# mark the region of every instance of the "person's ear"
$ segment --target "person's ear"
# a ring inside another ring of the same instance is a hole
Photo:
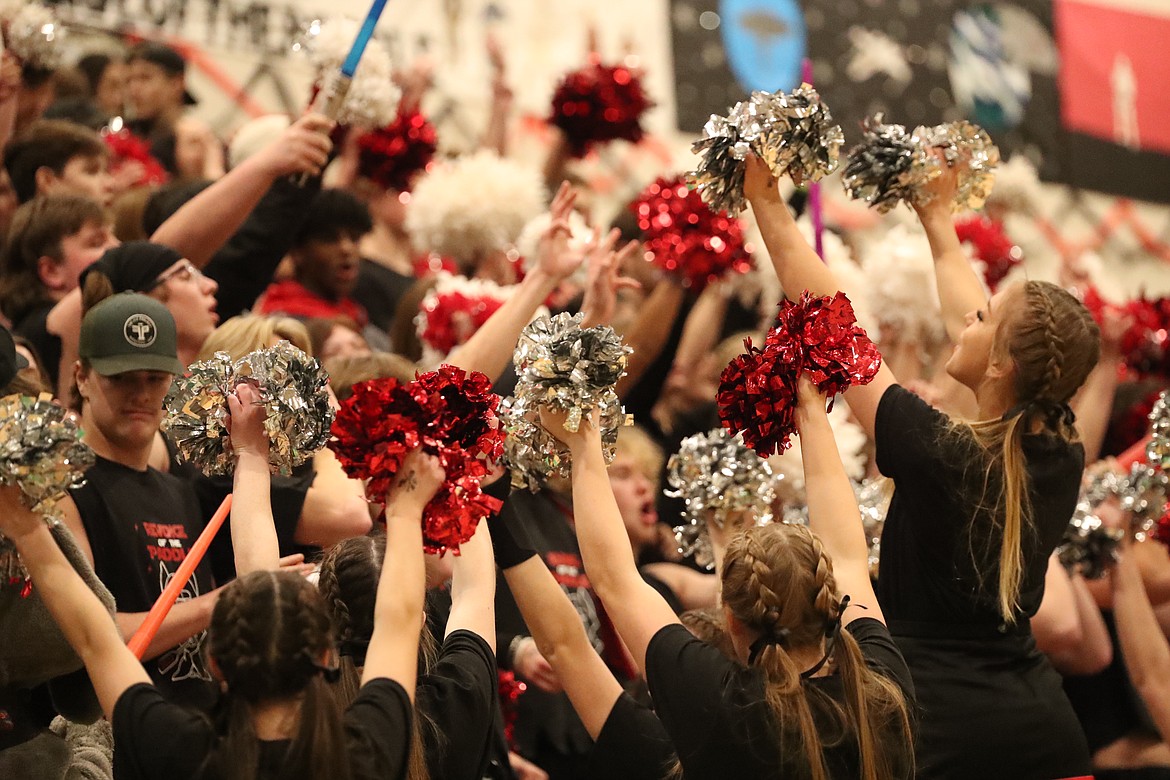
[[[89,400],[91,389],[92,369],[87,367],[80,361],[76,361],[74,365],[74,381],[77,388],[78,395],[85,401]]]
[[[66,275],[63,263],[60,263],[48,256],[40,256],[36,262],[36,273],[41,282],[50,290],[56,292],[64,292],[66,284]]]
[[[49,166],[41,166],[36,171],[34,175],[34,179],[36,187],[36,194],[41,195],[53,194],[51,192],[60,181],[60,177]]]

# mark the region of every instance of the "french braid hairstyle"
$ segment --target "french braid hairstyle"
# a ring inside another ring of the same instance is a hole
[[[336,628],[341,653],[339,682],[334,691],[339,707],[343,709],[353,702],[360,688],[366,648],[373,633],[376,595],[386,553],[386,538],[384,533],[376,532],[367,536],[347,539],[330,548],[321,563],[318,587]],[[426,757],[426,743],[440,750],[442,737],[432,719],[417,707],[412,722],[412,740],[407,776],[408,780],[429,780]],[[432,670],[437,660],[438,651],[432,634],[425,621],[420,634],[418,676],[420,680]]]
[[[335,649],[330,614],[315,587],[297,574],[262,571],[243,576],[225,588],[214,608],[209,629],[209,655],[226,686],[220,742],[210,758],[214,776],[232,780],[257,780],[259,764],[259,740],[252,721],[251,708],[258,703],[301,698],[299,723],[279,776],[293,780],[328,777],[332,780],[349,780],[350,776],[340,713],[322,676],[323,658]]]
[[[952,425],[952,431],[975,444],[975,457],[967,462],[982,478],[983,490],[971,528],[971,539],[982,536],[998,561],[981,561],[972,540],[972,563],[977,571],[997,571],[997,593],[999,613],[1010,624],[1018,619],[1020,589],[1025,567],[1023,551],[1026,538],[1033,533],[1030,485],[1023,448],[1023,435],[1039,430],[1071,443],[1078,437],[1068,405],[1099,360],[1100,331],[1086,308],[1069,292],[1048,282],[1028,281],[1017,285],[1009,301],[1011,314],[1001,322],[993,340],[992,356],[1010,358],[1016,369],[1015,392],[1017,405],[1001,419]]]
[[[845,692],[843,705],[806,682],[788,649],[823,652],[827,633],[840,619],[841,596],[837,592],[831,561],[818,538],[805,526],[775,524],[747,529],[729,542],[722,575],[723,606],[746,627],[775,640],[764,645],[753,663],[764,675],[767,704],[772,713],[781,760],[796,776],[824,780],[830,776],[824,759],[824,747],[855,743],[863,780],[913,777],[913,753],[908,707],[897,684],[867,667],[857,643],[844,627],[832,647],[831,659]]]

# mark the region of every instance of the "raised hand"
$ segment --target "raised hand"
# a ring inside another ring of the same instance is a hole
[[[923,193],[930,196],[928,202],[921,204],[914,204],[916,211],[921,215],[937,211],[944,212],[949,215],[956,198],[959,170],[967,165],[966,160],[958,160],[952,163],[948,161],[941,150],[936,148],[931,151],[939,163],[941,174],[930,181],[923,188]]]
[[[21,489],[17,486],[0,486],[0,533],[14,540],[37,530],[45,525],[43,518],[29,509],[24,503]]]
[[[541,239],[538,246],[537,269],[558,282],[573,274],[585,260],[584,255],[572,251],[569,246],[570,234],[569,219],[576,201],[577,193],[568,182],[563,182],[557,192],[550,207],[551,223]]]
[[[261,402],[259,390],[250,383],[241,383],[227,399],[230,415],[228,428],[232,450],[238,458],[246,453],[256,454],[267,460],[269,452],[269,437],[263,426],[268,412]]]
[[[780,203],[781,200],[776,180],[767,164],[760,158],[753,154],[749,154],[745,161],[744,195],[749,202],[756,203]]]
[[[304,173],[314,176],[319,175],[327,162],[332,146],[329,135],[336,123],[321,114],[310,113],[305,115],[291,125],[274,141],[257,153],[258,163],[274,178]]]
[[[615,228],[602,240],[596,233],[586,253],[587,279],[582,308],[586,315],[584,326],[588,327],[611,322],[616,308],[618,291],[622,289],[641,289],[641,282],[621,275],[621,270],[628,260],[636,256],[641,247],[638,241],[629,241],[621,250],[615,251],[617,241],[620,237],[620,230]]]
[[[423,508],[434,498],[445,480],[445,471],[438,457],[425,452],[419,448],[411,452],[404,460],[390,488],[387,500],[387,507],[399,507],[421,513]]]

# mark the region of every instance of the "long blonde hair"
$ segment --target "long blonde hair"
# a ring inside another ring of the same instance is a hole
[[[1073,295],[1053,284],[1029,280],[1021,286],[1010,316],[1002,321],[993,341],[992,356],[1010,359],[1015,369],[1014,391],[1017,405],[1000,419],[975,422],[956,422],[951,429],[976,444],[979,456],[967,466],[982,473],[983,494],[976,507],[976,516],[987,516],[992,528],[1002,533],[998,559],[998,605],[1001,616],[1010,624],[1016,621],[1025,566],[1023,552],[1025,537],[1035,532],[1030,480],[1023,448],[1023,436],[1039,428],[1068,442],[1077,441],[1077,432],[1066,407],[1097,363],[1099,352],[1099,330],[1088,311]],[[976,570],[983,568],[973,559]]]
[[[912,778],[914,762],[910,722],[906,700],[897,684],[867,667],[856,640],[843,627],[830,652],[845,693],[843,705],[803,682],[802,673],[787,648],[819,649],[829,627],[840,621],[840,600],[831,563],[818,538],[805,526],[774,524],[750,528],[729,542],[722,577],[722,603],[741,624],[763,635],[783,635],[785,639],[764,645],[753,665],[764,673],[767,702],[774,718],[781,757],[815,780],[829,779],[824,753],[826,743],[817,726],[814,710],[836,725],[841,744],[856,739],[862,779]]]

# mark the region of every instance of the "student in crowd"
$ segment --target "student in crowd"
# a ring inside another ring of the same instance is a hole
[[[974,422],[951,418],[902,388],[886,366],[869,385],[846,392],[851,411],[875,441],[877,467],[896,484],[881,539],[882,558],[878,588],[890,628],[911,669],[922,710],[917,745],[919,775],[924,778],[1065,777],[1088,773],[1089,755],[1082,732],[1055,671],[1035,646],[1028,621],[1040,605],[1049,557],[1062,538],[1077,499],[1085,458],[1068,404],[1097,362],[1099,331],[1084,306],[1059,286],[1033,281],[1003,286],[989,301],[958,240],[950,212],[957,186],[956,170],[950,169],[931,184],[932,203],[917,208],[932,249],[945,326],[955,348],[945,371],[973,394],[979,417]],[[784,291],[793,298],[806,289],[820,295],[837,292],[839,283],[806,243],[762,160],[748,160],[745,188]]]
[[[332,704],[325,680],[336,674],[336,651],[327,608],[315,588],[300,575],[279,572],[274,530],[267,502],[268,452],[262,412],[251,389],[243,386],[229,402],[233,418],[233,448],[237,454],[237,490],[244,504],[233,527],[238,568],[244,576],[226,589],[211,618],[208,659],[225,692],[219,720],[216,724],[167,700],[154,686],[94,597],[58,551],[43,520],[24,509],[14,488],[0,489],[0,529],[15,542],[53,616],[90,671],[102,708],[113,723],[118,777],[131,779],[193,777],[212,779],[276,777],[298,780],[325,777],[399,780],[406,776],[423,597],[421,513],[444,479],[438,460],[417,451],[410,455],[387,500],[388,533],[387,560],[377,591],[374,622],[360,693],[342,717]]]
[[[7,145],[4,152],[4,164],[21,203],[25,203],[40,195],[71,195],[91,198],[106,209],[111,205],[114,195],[114,181],[108,170],[109,156],[107,147],[96,132],[70,122],[61,120],[39,120],[31,125]]]
[[[802,377],[796,414],[807,480],[810,527],[781,524],[750,528],[730,540],[721,575],[721,602],[736,658],[732,660],[689,633],[660,594],[641,578],[628,545],[621,538],[622,520],[608,482],[598,425],[584,425],[574,434],[564,429],[565,414],[544,408],[541,421],[572,451],[574,500],[579,508],[576,529],[590,577],[621,638],[646,678],[659,717],[673,741],[686,778],[810,776],[814,778],[912,778],[913,758],[909,713],[914,691],[904,660],[889,635],[869,578],[868,551],[857,508],[825,412],[825,399]]]

